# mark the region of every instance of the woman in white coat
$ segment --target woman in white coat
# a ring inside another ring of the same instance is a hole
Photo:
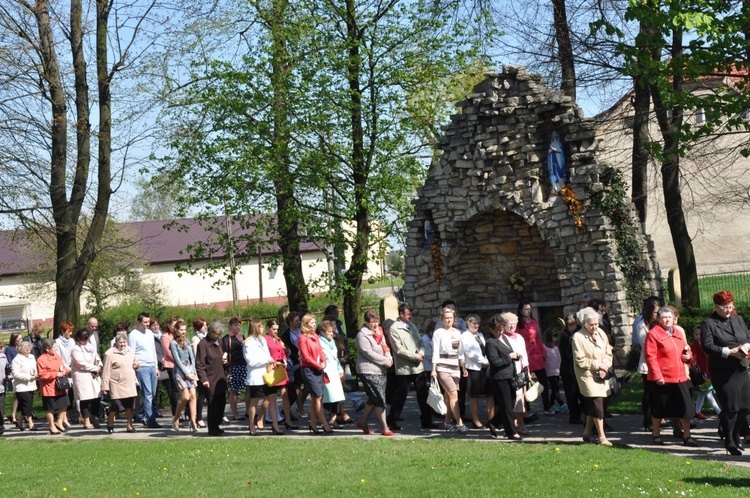
[[[19,409],[22,415],[22,419],[17,419],[16,426],[23,432],[23,420],[25,419],[29,427],[30,432],[39,430],[35,425],[32,418],[32,408],[34,392],[36,389],[36,382],[38,378],[38,373],[36,360],[31,354],[31,342],[24,341],[17,347],[18,353],[11,363],[11,367],[13,378],[13,382]]]
[[[102,369],[102,361],[97,351],[89,341],[89,332],[85,329],[79,329],[75,335],[76,344],[71,351],[71,360],[72,382],[76,400],[79,402],[81,414],[83,418],[83,425],[85,429],[93,429],[98,424],[99,399],[101,391],[101,382],[100,373]]]
[[[274,434],[284,434],[278,427],[278,419],[275,388],[267,388],[262,376],[270,369],[275,367],[276,363],[271,356],[267,343],[263,335],[263,320],[255,319],[251,321],[250,332],[243,345],[243,353],[247,363],[246,394],[245,398],[248,417],[248,431],[252,436],[256,436],[256,411],[259,399],[269,396],[269,407],[272,418],[272,429]]]

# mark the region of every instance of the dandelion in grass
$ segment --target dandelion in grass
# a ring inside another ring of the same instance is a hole
[[[594,469],[598,469],[599,467],[599,465],[598,464],[594,464]]]
[[[559,447],[555,447],[555,451],[558,452],[560,451],[560,448]]]
[[[63,492],[67,492],[67,487],[64,487],[62,488]]]
[[[360,479],[362,480],[359,482],[364,483],[367,481],[365,479]]]
[[[168,471],[168,469],[169,468],[165,467],[164,466],[163,471],[167,472],[165,471]]]

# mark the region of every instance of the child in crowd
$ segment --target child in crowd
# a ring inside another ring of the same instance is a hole
[[[554,413],[567,411],[568,407],[566,403],[562,400],[560,393],[560,378],[561,356],[558,346],[559,340],[559,334],[555,331],[548,329],[544,334],[543,339],[544,347],[546,351],[545,368],[550,388],[550,396],[551,412]]]
[[[702,372],[706,373],[706,380],[701,386],[694,386],[695,390],[698,394],[695,405],[695,418],[702,420],[708,419],[702,412],[702,408],[707,398],[708,400],[717,415],[719,415],[721,410],[714,397],[713,392],[713,388],[711,382],[707,356],[701,345],[701,327],[696,325],[693,331],[694,336],[694,340],[691,345],[691,349],[693,358],[693,364],[698,366]]]

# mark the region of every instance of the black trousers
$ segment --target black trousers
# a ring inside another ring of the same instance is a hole
[[[206,421],[209,430],[219,430],[224,415],[226,403],[226,397],[227,383],[223,378],[214,388],[214,394],[211,396],[207,389],[205,390],[208,401],[208,405]]]
[[[164,380],[163,383],[167,391],[169,399],[172,416],[174,416],[179,399],[179,390],[176,383],[174,379],[174,368],[164,368],[168,375],[168,379]]]
[[[561,376],[566,399],[569,410],[569,420],[572,422],[580,422],[582,413],[581,404],[581,398],[577,380],[572,372],[561,372]]]
[[[550,397],[550,387],[548,379],[546,373],[546,369],[542,369],[533,371],[536,376],[537,380],[544,388],[541,394],[543,405],[544,410],[548,412],[551,408]]]
[[[515,390],[512,386],[512,380],[499,380],[489,379],[494,399],[494,416],[490,422],[494,426],[498,427],[503,426],[506,436],[511,437],[516,434],[514,409]]]
[[[414,382],[416,375],[395,375],[393,379],[395,383],[390,405],[390,410],[387,417],[388,423],[396,423],[401,416],[408,394],[410,385]]]
[[[432,414],[431,409],[427,401],[431,379],[429,371],[424,371],[416,376],[415,380],[416,388],[416,396],[420,411],[420,422],[422,426],[431,426],[432,422]]]
[[[645,427],[649,427],[652,423],[651,410],[651,400],[650,385],[647,379],[647,374],[642,374],[643,390],[642,403],[643,425]]]

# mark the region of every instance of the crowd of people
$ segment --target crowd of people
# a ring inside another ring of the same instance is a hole
[[[423,334],[412,320],[413,308],[404,302],[398,307],[398,319],[382,321],[376,310],[364,313],[362,328],[353,337],[357,364],[350,362],[349,342],[335,305],[330,306],[320,322],[311,314],[288,313],[283,333],[277,320],[250,320],[245,337],[241,319],[232,317],[227,324],[198,318],[192,323],[193,337],[189,339],[188,324],[176,316],[168,319],[162,331],[159,320],[141,312],[132,331],[124,322],[116,326],[109,347],[103,355],[96,317],[89,319],[85,328],[75,331],[72,323],[62,323],[56,340],[44,338],[44,330],[36,325],[26,338],[14,332],[6,349],[0,349],[0,372],[5,371],[0,407],[5,407],[5,393],[14,391],[13,409],[8,418],[18,430],[39,431],[33,412],[33,397],[39,391],[50,434],[62,434],[76,422],[86,429],[100,429],[99,420],[106,421],[106,432],[114,433],[119,419],[126,432],[136,432],[136,423],[159,430],[158,383],[166,388],[171,414],[168,430],[224,434],[227,400],[233,421],[246,422],[248,435],[256,436],[267,424],[275,436],[302,429],[314,434],[330,434],[343,424],[353,424],[365,434],[393,435],[399,427],[410,388],[415,387],[420,427],[464,434],[471,429],[486,429],[491,436],[519,441],[531,433],[526,424],[539,416],[529,412],[533,379],[541,385],[542,415],[567,412],[570,423],[583,425],[582,441],[609,446],[606,418],[614,380],[612,332],[604,301],[590,300],[577,313],[565,316],[563,330],[541,330],[530,303],[520,302],[516,313],[507,312],[494,315],[483,325],[479,315],[458,316],[455,301],[443,302],[439,316],[425,325]],[[702,407],[707,399],[719,416],[725,447],[732,455],[740,455],[750,437],[747,414],[750,397],[750,378],[747,373],[750,334],[742,318],[735,312],[731,291],[714,294],[715,312],[693,331],[692,345],[678,323],[679,311],[654,297],[648,299],[633,326],[633,345],[641,349],[637,370],[643,377],[643,426],[654,445],[663,445],[662,428],[670,426],[687,447],[700,445],[691,434],[691,419],[704,417]],[[438,414],[427,401],[431,383],[439,383],[446,411]],[[346,412],[347,396],[360,416],[356,420]],[[486,413],[480,413],[479,399],[484,397]],[[238,400],[244,391],[244,411]],[[309,396],[309,415],[304,409]]]

